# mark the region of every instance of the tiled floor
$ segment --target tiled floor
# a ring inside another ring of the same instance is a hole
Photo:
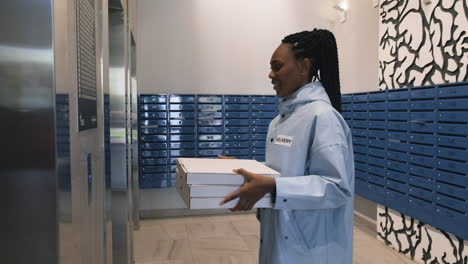
[[[246,214],[235,214],[211,216],[201,216],[168,218],[142,221],[140,230],[135,233],[135,256],[137,264],[241,264],[258,263],[259,224],[253,213]],[[355,221],[354,252],[354,264],[408,264],[413,263],[409,259],[394,252],[375,239],[375,232],[357,217]]]

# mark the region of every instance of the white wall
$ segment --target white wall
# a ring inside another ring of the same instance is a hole
[[[347,19],[345,23],[337,22],[336,11],[331,8],[337,1],[305,0],[253,0],[219,0],[215,1],[203,0],[185,1],[181,0],[163,1],[138,0],[137,11],[138,73],[140,93],[202,93],[273,94],[268,77],[270,56],[285,35],[303,30],[309,30],[315,27],[329,29],[335,33],[339,49],[342,92],[346,93],[375,90],[378,85],[378,9],[372,7],[371,1],[348,1]]]
[[[163,1],[140,0],[138,7],[138,72],[140,93],[194,93],[247,94],[274,94],[268,77],[270,56],[285,35],[299,31],[312,29],[315,27],[331,29],[331,23],[322,15],[323,0],[293,0],[289,1],[279,0],[218,0],[214,1],[204,0],[185,1],[181,0]]]
[[[348,6],[346,13],[346,19],[345,23],[335,22],[333,29],[337,41],[340,63],[341,87],[342,93],[351,93],[378,90],[378,54],[379,48],[378,44],[379,36],[379,9],[372,7],[372,0],[364,1],[360,0],[358,1],[346,0],[341,2]]]

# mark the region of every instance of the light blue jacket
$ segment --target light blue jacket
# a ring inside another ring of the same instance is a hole
[[[314,82],[306,85],[291,95],[280,100],[280,113],[269,125],[266,147],[266,165],[280,172],[282,176],[276,180],[276,196],[273,209],[258,209],[258,216],[261,224],[260,264],[300,264],[304,263],[351,264],[353,249],[353,210],[354,188],[354,158],[350,130],[341,115],[331,106],[329,98],[320,82]]]

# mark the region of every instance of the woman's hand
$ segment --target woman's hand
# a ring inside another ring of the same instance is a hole
[[[229,210],[234,211],[246,211],[251,210],[255,203],[262,198],[265,194],[270,193],[274,191],[276,187],[276,183],[274,178],[252,173],[243,169],[237,169],[232,171],[243,176],[244,178],[244,182],[243,186],[231,194],[224,198],[220,205],[224,204],[239,197],[239,201],[235,207]]]

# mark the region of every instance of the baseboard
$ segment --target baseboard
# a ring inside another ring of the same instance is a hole
[[[375,233],[376,236],[377,232],[377,222],[374,220],[356,211],[354,211],[355,221],[355,227],[358,223],[363,226],[369,231],[372,233]]]

